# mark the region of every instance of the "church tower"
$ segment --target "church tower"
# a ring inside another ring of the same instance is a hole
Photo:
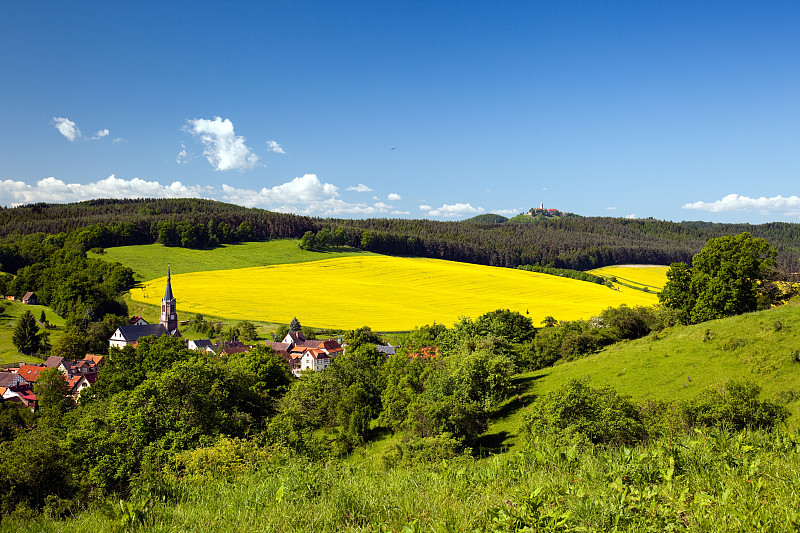
[[[171,273],[169,268],[165,293],[161,303],[161,311],[159,323],[164,326],[168,333],[176,332],[178,327],[178,323],[176,311],[176,301],[173,295],[171,287]]]

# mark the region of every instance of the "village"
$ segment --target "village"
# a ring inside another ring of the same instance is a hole
[[[62,357],[50,356],[41,364],[21,363],[17,368],[7,368],[0,371],[0,397],[3,401],[16,402],[36,411],[35,383],[45,370],[56,369],[64,375],[68,388],[68,396],[77,403],[83,390],[93,386],[100,370],[106,362],[106,356],[87,354],[82,360],[66,360]],[[300,331],[289,331],[281,341],[265,341],[264,345],[282,357],[292,374],[298,377],[305,371],[319,372],[327,369],[335,358],[345,352],[345,348],[338,339],[310,340]],[[152,325],[139,316],[131,316],[129,325],[118,327],[109,340],[109,349],[122,349],[128,346],[135,348],[142,339],[167,335],[181,339],[177,311],[177,302],[172,292],[171,274],[168,270],[165,292],[161,302],[159,322]],[[235,340],[214,342],[208,338],[185,341],[187,349],[220,356],[249,352],[255,346]],[[22,304],[37,305],[36,293],[29,292],[22,298]],[[393,347],[381,347],[384,354],[389,355],[394,352]]]

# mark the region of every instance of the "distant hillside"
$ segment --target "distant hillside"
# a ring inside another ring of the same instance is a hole
[[[501,224],[506,222],[510,219],[501,215],[486,213],[488,214],[483,214],[464,220],[464,222],[469,222],[491,224]]]
[[[569,216],[561,217],[525,217],[531,224],[487,223],[398,219],[368,219],[360,220],[324,219],[278,213],[202,199],[142,199],[138,200],[95,200],[71,204],[38,204],[0,209],[0,237],[38,233],[60,233],[93,226],[77,238],[85,248],[161,243],[170,246],[203,247],[215,241],[220,243],[281,238],[298,238],[308,231],[317,232],[324,228],[340,232],[346,245],[381,254],[426,257],[497,266],[515,267],[526,264],[585,270],[608,265],[633,263],[667,265],[676,261],[689,262],[710,238],[747,232],[765,239],[777,249],[779,264],[786,270],[797,273],[800,254],[800,224],[774,223],[760,225],[695,222],[678,223],[648,219]],[[0,263],[11,264],[4,261],[0,249]]]

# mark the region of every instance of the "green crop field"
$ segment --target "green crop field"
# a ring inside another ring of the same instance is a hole
[[[351,329],[365,325],[383,331],[400,331],[435,322],[451,325],[462,316],[474,317],[498,308],[506,308],[529,315],[537,325],[548,315],[560,320],[588,318],[610,306],[627,305],[651,305],[657,302],[657,296],[624,287],[618,290],[587,282],[519,270],[429,259],[371,255],[274,266],[187,273],[173,269],[172,286],[181,313],[200,313],[213,316],[286,323],[296,315],[305,326]],[[165,280],[163,276],[130,291],[132,300],[157,305],[163,295]]]
[[[133,269],[139,282],[164,277],[168,264],[174,272],[185,273],[214,270],[225,270],[261,266],[306,262],[339,257],[373,255],[369,252],[347,248],[343,248],[322,252],[301,250],[298,245],[298,240],[283,239],[279,240],[225,245],[209,250],[198,250],[174,247],[166,247],[158,244],[120,247],[106,249],[104,254],[89,254],[90,256],[109,261],[116,261]]]

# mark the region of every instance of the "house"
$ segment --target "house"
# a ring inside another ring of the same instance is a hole
[[[0,372],[0,386],[7,389],[21,385],[23,385],[27,383],[22,376],[17,373],[11,372]]]
[[[96,372],[79,375],[75,375],[67,379],[67,381],[69,388],[69,394],[73,399],[77,401],[80,395],[81,391],[92,386],[96,380],[97,376]]]
[[[148,322],[141,317],[139,316],[134,316],[130,318],[129,326],[130,325],[134,326],[141,325],[148,325]]]
[[[344,349],[339,342],[333,339],[321,340],[309,340],[300,332],[291,332],[285,336],[282,342],[266,342],[265,345],[282,355],[292,373],[297,376],[304,370],[320,371],[328,368],[335,357],[344,353]]]
[[[132,317],[132,324],[127,326],[119,326],[109,340],[110,347],[123,348],[124,346],[137,344],[139,338],[152,335],[159,337],[165,334],[177,337],[181,337],[178,327],[178,322],[176,310],[176,300],[173,295],[171,285],[171,273],[169,269],[165,292],[161,302],[161,312],[158,324],[149,324],[140,317]]]
[[[386,346],[380,345],[376,345],[375,347],[378,352],[384,354],[387,358],[393,355],[395,355],[396,351],[396,347],[390,345]]]
[[[33,292],[28,292],[23,296],[22,301],[22,303],[26,305],[37,305],[38,303],[38,299],[35,293]]]
[[[104,356],[100,355],[94,355],[88,354],[83,358],[94,363],[98,370],[104,366],[105,360]]]
[[[44,364],[45,368],[57,368],[61,365],[64,360],[64,357],[53,356],[49,356],[46,360]]]
[[[26,382],[29,384],[33,384],[38,378],[41,373],[48,368],[43,365],[22,364],[17,370],[17,374]]]
[[[96,373],[98,370],[96,365],[91,360],[85,360],[78,361],[64,361],[59,365],[58,369],[69,377],[91,373]]]
[[[414,358],[418,358],[433,359],[439,356],[438,346],[432,346],[422,347],[419,351],[409,354],[409,357]]]
[[[191,340],[187,341],[187,347],[189,350],[202,351],[209,351],[208,349],[214,346],[214,343],[209,339],[198,339],[196,340]]]

